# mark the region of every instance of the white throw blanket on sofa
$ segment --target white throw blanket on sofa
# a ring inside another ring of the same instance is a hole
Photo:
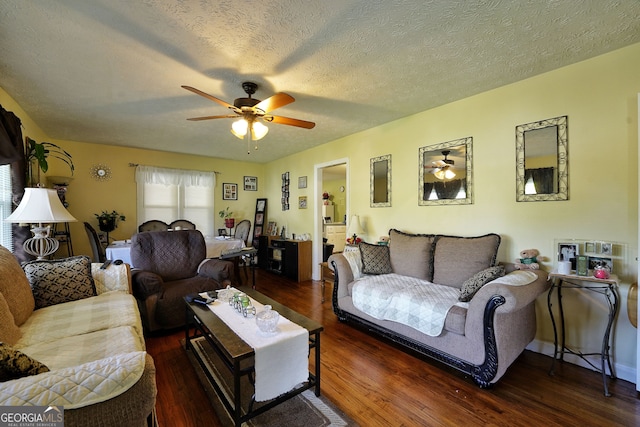
[[[442,331],[448,311],[458,302],[460,290],[452,287],[435,284],[415,278],[394,274],[366,276],[356,281],[353,287],[352,294],[353,303],[356,308],[377,319],[395,321],[411,327],[430,336],[438,336]]]

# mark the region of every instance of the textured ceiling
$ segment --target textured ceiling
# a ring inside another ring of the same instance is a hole
[[[525,1],[503,0],[463,1],[386,0],[262,1],[234,0],[207,1],[185,0],[0,0],[0,87],[4,88],[51,138],[127,146],[259,162],[266,162],[390,121],[601,54],[640,41],[640,2],[636,0],[555,0]],[[288,92],[297,100],[273,113],[318,123],[312,130],[272,124],[258,151],[246,152],[246,144],[229,133],[231,119],[190,122],[185,118],[229,113],[222,106],[180,88],[187,84],[227,101],[243,96],[241,82],[249,80],[260,84],[255,97],[262,100],[278,92]]]

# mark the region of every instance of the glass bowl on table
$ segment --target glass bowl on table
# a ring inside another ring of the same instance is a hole
[[[273,310],[271,305],[265,305],[263,310],[256,315],[256,323],[260,332],[265,335],[273,335],[277,333],[277,326],[279,318],[279,314],[277,311]]]

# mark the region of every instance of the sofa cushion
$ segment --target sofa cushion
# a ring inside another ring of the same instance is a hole
[[[434,258],[434,271],[433,282],[460,288],[463,282],[479,272],[495,265],[500,240],[500,236],[496,234],[488,234],[483,236],[469,237],[437,236],[435,241]]]
[[[505,275],[505,270],[503,266],[493,266],[495,267],[490,267],[477,273],[462,284],[460,291],[459,301],[466,302],[470,301],[478,290],[487,283],[500,277]]]
[[[30,283],[35,301],[36,309],[58,304],[82,299],[97,295],[93,278],[91,274],[91,262],[88,256],[76,256],[59,260],[47,260],[31,261],[23,264],[23,268]]]
[[[410,234],[399,231],[392,228],[389,232],[390,239],[389,241],[391,265],[394,273],[426,280],[431,281],[433,277],[432,262],[432,249],[435,235],[414,234]]]
[[[388,274],[393,272],[390,259],[389,247],[385,245],[377,245],[365,243],[364,242],[359,244],[360,253],[361,255],[363,268],[362,272],[365,274],[372,274],[376,275],[381,274]]]
[[[15,323],[14,318],[3,295],[0,292],[0,342],[4,342],[13,345],[21,338],[21,332],[19,328]]]
[[[20,265],[14,255],[6,248],[0,246],[0,291],[4,296],[17,326],[21,326],[32,314],[35,306],[34,299],[29,283]]]
[[[2,382],[27,376],[41,374],[39,373],[49,372],[49,368],[43,364],[5,343],[0,343],[0,382]]]

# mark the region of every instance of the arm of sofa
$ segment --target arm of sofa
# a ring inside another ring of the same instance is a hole
[[[132,294],[132,283],[131,270],[129,264],[124,263],[119,265],[111,264],[106,269],[101,269],[102,263],[91,263],[91,272],[96,288],[97,294],[99,295],[106,292],[115,291],[121,291]]]
[[[234,274],[234,263],[227,260],[222,260],[215,258],[211,258],[203,261],[198,268],[198,275],[210,278],[215,280],[225,287],[233,282]]]
[[[349,263],[342,253],[330,255],[328,261],[328,265],[334,270],[335,276],[335,281],[334,286],[338,287],[336,292],[335,290],[335,295],[339,298],[349,295],[348,286],[346,286],[354,280],[354,275]]]
[[[161,290],[164,282],[161,276],[155,273],[148,271],[134,269],[132,273],[132,292],[135,298],[141,300],[145,300],[150,296],[159,293]]]
[[[499,295],[505,297],[505,303],[499,307],[498,312],[515,312],[526,306],[537,298],[541,294],[549,289],[548,273],[541,270],[530,270],[520,271],[516,270],[483,286],[473,297],[469,303],[469,315],[474,310],[483,311],[489,299],[495,295]],[[524,285],[510,284],[510,279],[515,277],[515,275],[532,275],[533,281]]]

